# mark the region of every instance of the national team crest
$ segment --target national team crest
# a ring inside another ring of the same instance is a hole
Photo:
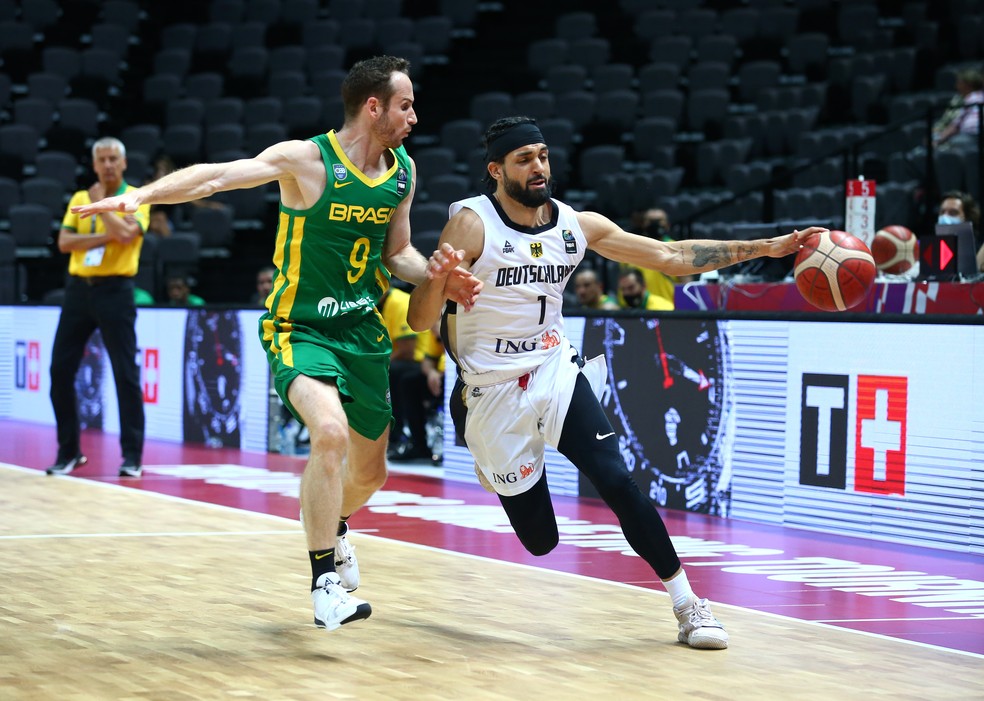
[[[346,179],[348,174],[346,167],[342,164],[333,164],[333,173],[337,181],[342,181]]]
[[[531,243],[530,248],[532,257],[537,258],[541,257],[544,255],[542,243],[536,242],[538,243]]]
[[[562,231],[562,237],[565,243],[565,249],[567,254],[577,254],[577,244],[574,236],[571,230],[565,230]]]

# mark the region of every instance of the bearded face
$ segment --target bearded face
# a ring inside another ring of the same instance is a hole
[[[535,208],[544,204],[550,199],[552,192],[552,181],[548,174],[532,174],[526,180],[512,179],[503,170],[503,186],[507,195],[526,207]]]

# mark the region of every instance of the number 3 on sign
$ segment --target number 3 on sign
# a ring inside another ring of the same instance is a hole
[[[848,181],[846,185],[846,203],[845,230],[865,242],[869,247],[874,239],[874,227],[876,200],[875,201],[876,185],[875,181],[861,178]]]

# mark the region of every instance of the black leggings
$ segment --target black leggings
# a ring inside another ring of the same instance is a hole
[[[618,519],[626,539],[633,550],[649,564],[662,580],[673,576],[680,568],[680,561],[664,524],[657,510],[645,497],[631,477],[618,450],[618,440],[607,417],[583,375],[578,375],[557,450],[570,460],[591,482]],[[557,525],[544,471],[540,479],[530,490],[519,495],[499,498],[514,530],[525,548],[534,555],[543,555],[551,551],[559,542]],[[600,440],[596,436],[607,436]]]

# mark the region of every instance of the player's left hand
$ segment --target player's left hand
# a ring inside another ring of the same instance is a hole
[[[469,311],[473,306],[483,286],[482,282],[469,271],[458,267],[464,256],[464,250],[456,250],[449,244],[445,242],[433,253],[428,261],[426,273],[428,278],[434,280],[446,277],[444,293],[447,298],[464,307],[465,311]]]
[[[446,276],[461,263],[464,257],[464,250],[455,250],[449,243],[444,243],[439,245],[438,249],[433,252],[427,262],[426,274],[429,279],[439,279]]]
[[[795,230],[789,234],[771,239],[769,241],[769,245],[767,255],[774,258],[781,258],[791,254],[797,253],[809,237],[815,234],[819,234],[828,230],[824,227],[809,227],[801,231]]]

